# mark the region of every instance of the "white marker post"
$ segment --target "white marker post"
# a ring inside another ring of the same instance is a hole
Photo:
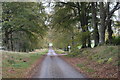
[[[72,47],[70,46],[68,46],[69,52],[70,53],[71,52],[70,48]]]
[[[49,48],[52,48],[53,44],[51,43],[49,43]]]

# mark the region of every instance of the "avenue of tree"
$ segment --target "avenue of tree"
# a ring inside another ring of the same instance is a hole
[[[54,7],[52,12],[48,15],[45,10],[45,6],[43,6],[43,3],[29,3],[25,2],[23,3],[21,2],[17,3],[13,2],[11,3],[5,2],[7,3],[2,3],[3,8],[2,6],[3,11],[2,14],[2,26],[3,24],[2,31],[2,43],[6,50],[17,51],[24,51],[22,52],[30,51],[35,50],[33,49],[44,47],[43,45],[52,42],[56,48],[66,48],[69,44],[73,47],[81,46],[83,48],[91,47],[91,40],[94,40],[94,47],[101,45],[107,44],[112,45],[120,45],[119,41],[120,39],[120,32],[119,34],[120,26],[120,18],[119,21],[114,19],[116,18],[115,12],[120,9],[120,3],[118,2],[57,2],[53,4]],[[115,31],[117,31],[118,35],[115,34]],[[46,24],[46,22],[48,23],[50,24]]]

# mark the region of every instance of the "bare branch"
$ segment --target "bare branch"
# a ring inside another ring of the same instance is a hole
[[[116,10],[120,9],[120,2],[117,2],[117,3],[114,7],[109,13],[109,16],[107,17],[111,17]]]

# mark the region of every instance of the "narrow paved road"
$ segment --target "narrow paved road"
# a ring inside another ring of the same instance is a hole
[[[39,69],[37,73],[32,77],[35,78],[84,78],[82,74],[81,74],[77,71],[71,66],[63,60],[57,56],[57,55],[54,51],[53,49],[49,49],[48,53],[42,64],[41,69]]]

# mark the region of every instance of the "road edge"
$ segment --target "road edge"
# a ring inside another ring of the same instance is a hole
[[[26,76],[28,78],[32,78],[36,73],[39,67],[40,69],[41,67],[41,65],[43,61],[46,56],[44,55],[43,55],[36,61],[35,62],[33,65],[30,66],[32,66]]]
[[[85,78],[89,78],[88,77],[85,73],[82,73],[82,72],[78,70],[78,68],[65,59],[64,56],[59,56],[59,58],[60,58],[70,65],[71,66],[77,71],[81,74],[83,74],[81,75]]]

